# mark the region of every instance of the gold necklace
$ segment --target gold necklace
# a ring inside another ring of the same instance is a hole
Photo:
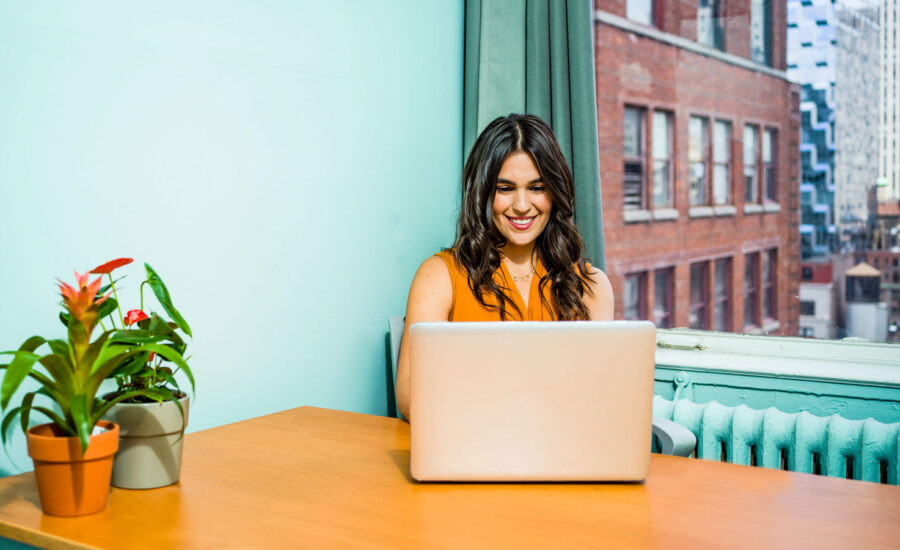
[[[522,276],[519,276],[513,275],[510,270],[510,275],[511,275],[515,282],[521,282],[527,280],[531,275],[535,273],[535,271],[533,267],[532,270],[528,273]]]

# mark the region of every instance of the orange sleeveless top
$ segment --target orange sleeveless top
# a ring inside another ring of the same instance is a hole
[[[507,306],[507,320],[524,321],[556,321],[558,317],[553,307],[548,308],[540,296],[539,281],[547,272],[538,258],[534,268],[535,273],[531,280],[527,309],[516,284],[503,261],[494,275],[494,279],[503,291],[524,314],[524,319],[511,307]],[[448,321],[501,321],[500,312],[486,309],[477,299],[468,284],[468,274],[464,267],[457,263],[452,250],[444,250],[437,254],[446,264],[450,273],[453,289],[453,300]],[[547,303],[552,304],[551,283],[544,285],[544,295]],[[492,293],[486,292],[484,296],[486,303],[493,305],[497,303],[497,299]]]

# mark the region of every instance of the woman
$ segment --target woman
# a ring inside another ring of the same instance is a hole
[[[589,265],[582,256],[583,242],[574,223],[574,187],[572,175],[551,129],[536,116],[513,114],[496,119],[487,126],[476,141],[464,167],[462,203],[454,247],[426,259],[416,273],[409,294],[396,383],[398,410],[409,418],[409,327],[416,322],[435,321],[570,320],[613,320],[613,300],[611,286],[605,274]]]

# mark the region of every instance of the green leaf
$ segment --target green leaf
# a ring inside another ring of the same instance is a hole
[[[118,307],[118,303],[113,297],[109,297],[99,306],[98,313],[98,319],[102,320],[109,316],[116,311]]]
[[[162,280],[149,264],[145,263],[145,268],[147,275],[147,281],[160,304],[166,312],[178,326],[182,330],[191,337],[192,335],[189,325],[173,305],[169,292]]]
[[[148,343],[155,343],[166,340],[166,335],[157,334],[147,330],[129,330],[125,331],[119,331],[111,337],[111,344],[128,344],[130,345]]]
[[[168,323],[156,314],[151,315],[149,329],[151,333],[164,336],[173,343],[180,346],[185,346],[185,342],[172,327],[177,328],[177,325]]]
[[[22,411],[20,416],[21,422],[21,428],[23,433],[27,432],[29,425],[30,414],[33,402],[35,396],[35,392],[31,392],[26,394],[22,402],[21,409]]]
[[[72,397],[69,410],[76,432],[81,444],[82,454],[86,451],[90,441],[90,434],[92,427],[90,422],[91,416],[88,410],[86,394],[80,394]]]
[[[71,318],[70,314],[69,314],[65,312],[60,312],[59,314],[59,318],[63,325],[67,327],[69,322]]]
[[[5,410],[12,396],[30,372],[34,364],[40,357],[33,352],[47,341],[39,336],[33,336],[25,341],[15,353],[15,357],[9,364],[4,375],[2,385],[0,388],[0,408]],[[8,354],[14,352],[4,352]]]
[[[56,355],[46,355],[39,359],[40,363],[46,368],[51,377],[57,382],[58,390],[60,394],[56,399],[62,407],[68,404],[64,396],[74,394],[77,387],[73,372],[66,359]]]
[[[161,368],[157,371],[160,376],[166,381],[166,383],[172,386],[176,389],[179,389],[179,386],[170,369]]]

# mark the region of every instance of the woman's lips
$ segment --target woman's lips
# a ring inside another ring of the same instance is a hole
[[[510,223],[510,224],[514,229],[522,231],[526,230],[530,228],[534,222],[536,216],[529,217],[525,218],[515,218],[506,216]]]

